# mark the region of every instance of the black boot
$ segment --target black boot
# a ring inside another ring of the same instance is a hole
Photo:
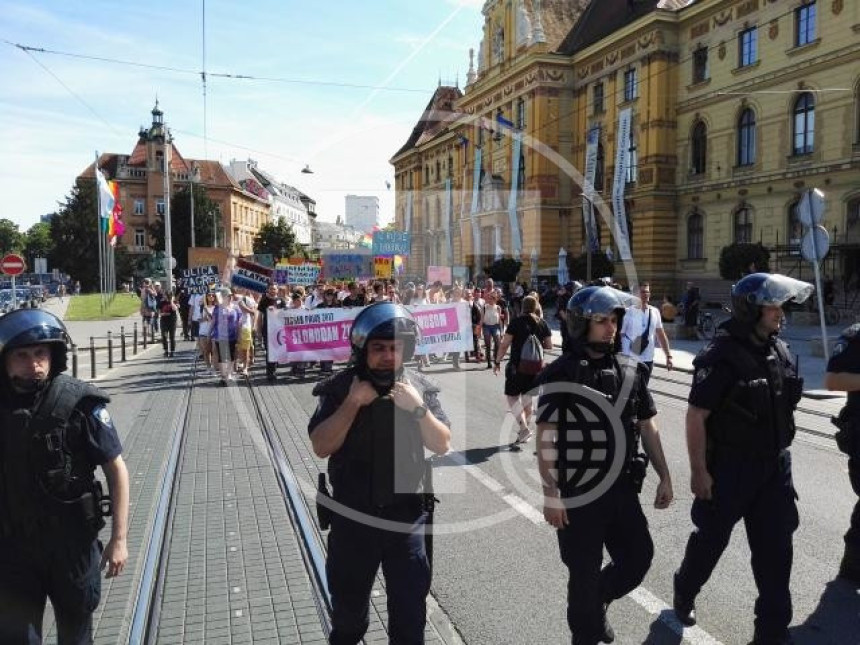
[[[615,634],[613,629],[607,618],[608,603],[602,605],[602,609],[603,633],[601,637],[601,642],[606,644],[613,643],[615,639]]]
[[[841,562],[838,577],[856,586],[860,586],[860,554],[856,553],[853,549],[846,548],[844,555]]]
[[[673,608],[680,623],[688,627],[694,626],[696,623],[695,601],[684,598],[675,591],[673,598]]]

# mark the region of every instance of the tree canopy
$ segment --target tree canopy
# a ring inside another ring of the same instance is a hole
[[[4,255],[11,252],[19,252],[23,250],[24,246],[24,237],[21,233],[17,224],[8,219],[0,219],[0,254]]]
[[[171,239],[173,254],[176,260],[177,269],[187,268],[188,264],[187,249],[191,248],[191,190],[186,187],[174,193],[171,199]],[[218,205],[208,197],[205,187],[196,185],[193,190],[195,245],[199,247],[209,247],[214,245],[215,225],[221,226],[221,219]],[[156,251],[165,251],[165,228],[163,219],[159,217],[153,225],[149,227],[149,233],[153,240],[153,246]]]
[[[283,218],[278,221],[263,223],[253,241],[253,250],[255,254],[270,254],[277,258],[287,258],[293,256],[296,251],[296,236],[291,226]]]
[[[24,236],[24,251],[28,258],[43,257],[49,257],[53,248],[53,241],[51,235],[51,225],[46,222],[39,222],[30,227]]]
[[[90,291],[99,288],[98,234],[99,236],[95,184],[95,180],[79,178],[59,210],[52,218],[50,228],[52,248],[49,254],[49,265],[68,274],[73,278],[80,281],[83,290]]]
[[[745,243],[735,243],[722,248],[719,260],[719,270],[722,278],[728,280],[737,280],[752,272],[769,272],[769,266],[770,252],[760,243],[751,244]]]
[[[592,253],[591,262],[591,279],[613,276],[615,269],[615,265],[603,251]],[[583,281],[587,280],[587,254],[583,254],[578,256],[568,255],[567,258],[568,271],[571,279]]]

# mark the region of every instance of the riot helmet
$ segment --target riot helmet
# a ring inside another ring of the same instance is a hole
[[[744,277],[733,286],[731,291],[732,309],[732,317],[740,323],[747,326],[755,325],[761,317],[761,307],[766,306],[781,306],[790,301],[802,303],[808,299],[813,292],[814,288],[811,284],[780,274],[754,273]]]
[[[590,286],[578,290],[569,299],[567,305],[567,327],[569,336],[572,341],[582,343],[586,342],[588,332],[589,322],[594,316],[607,316],[616,312],[618,331],[622,325],[624,313],[627,307],[638,304],[638,299],[622,291],[609,287]],[[619,349],[619,340],[620,334],[617,334],[615,343],[610,347],[595,347],[594,349],[604,352],[615,351]]]
[[[70,339],[64,324],[57,316],[40,309],[20,309],[8,313],[0,317],[0,366],[5,376],[5,357],[7,350],[16,348],[41,344],[49,344],[51,351],[51,378],[67,369],[67,351]]]
[[[387,340],[402,339],[404,343],[403,362],[409,361],[413,358],[414,351],[420,337],[420,331],[410,312],[400,305],[389,302],[379,302],[368,306],[358,314],[353,323],[350,333],[350,340],[354,356],[363,358],[368,341],[374,339],[383,339]]]
[[[390,391],[399,375],[389,370],[370,370],[367,360],[367,346],[370,340],[404,340],[403,359],[404,363],[412,358],[416,346],[420,339],[420,330],[409,312],[403,306],[385,301],[369,305],[357,315],[353,323],[350,333],[350,339],[353,355],[353,361],[360,377],[370,381],[381,395],[385,395]]]

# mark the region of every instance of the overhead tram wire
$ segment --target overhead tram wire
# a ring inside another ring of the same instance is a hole
[[[89,55],[21,44],[4,38],[0,41],[11,46],[26,52],[38,53],[133,67],[173,73],[199,76],[204,73],[207,78],[222,78],[230,80],[240,80],[343,88],[348,89],[355,89],[413,93],[427,93],[426,89],[386,86],[329,81],[250,75],[246,74],[209,72],[187,68],[151,64],[108,57]]]
[[[207,98],[206,56],[206,26],[205,22],[206,12],[206,5],[205,0],[202,0],[202,69],[200,73],[202,84],[203,114],[203,132],[204,158],[208,160],[208,139]]]

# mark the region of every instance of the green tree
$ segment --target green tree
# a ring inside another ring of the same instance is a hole
[[[591,262],[591,278],[594,279],[613,276],[615,269],[615,265],[603,251],[592,253]],[[568,271],[571,279],[585,281],[588,275],[587,268],[587,254],[583,254],[578,256],[567,255],[567,259]]]
[[[764,272],[769,272],[769,266],[770,252],[760,243],[751,244],[747,243],[735,243],[722,248],[719,260],[719,267],[721,278],[728,280],[737,280],[753,271]]]
[[[24,246],[24,239],[17,224],[8,219],[0,219],[0,254],[6,255],[6,253],[22,251]]]
[[[59,210],[52,218],[50,229],[52,248],[49,254],[49,265],[70,275],[74,279],[79,280],[84,291],[96,290],[99,286],[98,225],[95,180],[79,178]]]
[[[296,236],[291,226],[280,218],[277,222],[263,223],[253,241],[253,250],[255,254],[270,254],[278,259],[291,257],[296,251]]]
[[[24,251],[27,257],[31,260],[37,257],[49,257],[53,247],[53,241],[51,237],[51,227],[49,223],[45,222],[39,222],[31,227],[26,233],[24,237]]]
[[[173,255],[176,259],[178,269],[188,268],[187,249],[191,248],[191,190],[184,186],[171,197],[171,239]],[[208,197],[205,187],[196,185],[193,190],[195,245],[199,247],[209,247],[214,245],[215,224],[221,227],[219,206]],[[154,224],[149,227],[149,233],[154,241],[153,248],[157,251],[165,251],[165,228],[163,219],[159,217]]]
[[[493,262],[491,266],[486,268],[485,272],[489,274],[495,282],[508,283],[515,282],[523,263],[512,258],[502,258]]]

